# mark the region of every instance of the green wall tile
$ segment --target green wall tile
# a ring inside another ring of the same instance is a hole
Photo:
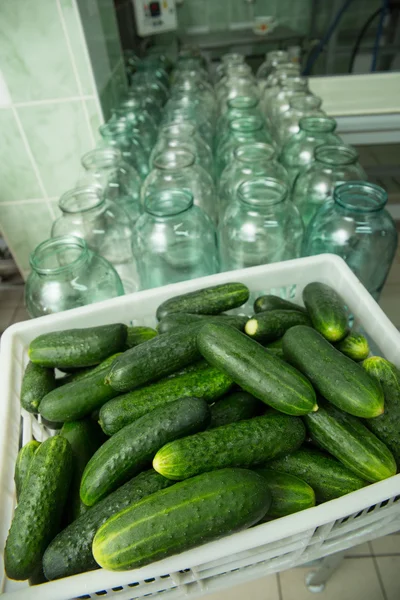
[[[58,196],[73,186],[79,176],[81,156],[92,147],[90,131],[90,125],[86,119],[82,101],[67,102],[23,107],[17,109],[27,138],[33,153],[49,198]]]
[[[0,45],[1,67],[13,100],[17,102],[74,96],[78,93],[77,86],[69,56],[68,50],[55,0],[42,0],[38,1],[26,0],[0,0]]]
[[[16,123],[12,109],[0,109],[0,130],[1,134],[0,153],[0,202],[8,202],[17,200],[32,199],[38,199],[42,197],[42,193],[30,160],[27,150]]]
[[[114,3],[109,0],[97,0],[101,23],[111,67],[113,70],[120,61],[122,57],[122,52],[119,32]]]

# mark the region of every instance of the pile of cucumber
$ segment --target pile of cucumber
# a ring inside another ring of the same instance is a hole
[[[99,568],[123,570],[136,568],[248,527],[310,508],[394,475],[400,463],[400,371],[386,359],[369,355],[368,341],[360,334],[349,331],[347,308],[334,289],[315,281],[303,290],[304,307],[271,295],[256,298],[253,317],[225,313],[247,303],[250,291],[242,283],[228,283],[169,299],[157,308],[157,331],[148,327],[128,327],[121,323],[43,334],[32,341],[21,390],[21,405],[25,411],[39,415],[42,422],[57,433],[41,443],[33,439],[19,451],[15,468],[17,506],[5,547],[5,566],[8,577],[36,584]]]

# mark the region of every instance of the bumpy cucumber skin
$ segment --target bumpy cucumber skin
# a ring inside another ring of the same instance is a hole
[[[309,284],[304,288],[302,296],[305,306],[310,317],[314,328],[330,342],[337,342],[344,338],[348,331],[348,318],[344,303],[341,298],[334,289],[327,285],[319,282],[314,282]]]
[[[28,353],[31,362],[46,367],[75,368],[97,365],[111,355],[124,350],[127,336],[127,325],[117,323],[116,324],[100,326],[82,329],[73,329],[48,333],[39,336],[31,342]]]
[[[55,436],[43,442],[35,454],[17,506],[8,536],[5,549],[5,568],[8,578],[26,581],[33,574],[47,546],[58,531],[70,483],[72,472],[72,450],[67,440],[60,436]]]
[[[267,468],[272,470],[297,476],[309,484],[315,492],[316,499],[319,504],[342,496],[362,488],[368,483],[365,480],[359,477],[332,456],[326,454],[313,449],[300,448],[300,449],[281,458],[275,459],[267,464]]]
[[[362,367],[336,349],[319,333],[310,327],[296,326],[287,331],[283,337],[283,350],[285,359],[307,377],[312,383],[317,391],[332,404],[354,416],[366,418],[378,416],[384,411],[384,398],[381,386],[364,371]]]
[[[253,417],[261,415],[265,410],[265,405],[253,396],[245,392],[235,392],[223,398],[214,404],[211,408],[211,422],[209,427],[210,429],[231,423],[252,418]]]
[[[319,412],[304,417],[309,432],[313,440],[317,442],[319,446],[326,450],[335,457],[357,475],[368,482],[377,482],[392,476],[396,474],[396,462],[390,450],[358,419],[326,403],[325,407],[320,407]]]
[[[287,330],[296,325],[306,325],[311,326],[311,322],[308,316],[301,312],[293,310],[281,310],[277,309],[259,313],[250,319],[245,326],[245,333],[250,337],[261,342],[272,342],[282,337]],[[256,331],[252,332],[255,326],[257,327]]]
[[[249,290],[243,283],[228,283],[206,288],[171,298],[162,303],[158,308],[156,314],[158,321],[162,319],[168,314],[179,312],[214,315],[218,314],[227,310],[239,307],[246,303],[249,297]]]
[[[99,423],[106,435],[113,435],[118,431],[154,409],[167,404],[180,398],[191,396],[201,398],[210,403],[227,393],[233,384],[232,379],[219,370],[202,361],[186,372],[173,377],[168,377],[145,387],[117,397],[109,401],[101,408]]]
[[[43,565],[46,576],[50,581],[99,568],[92,555],[92,543],[96,532],[107,519],[132,504],[151,494],[168,487],[174,483],[150,469],[141,473],[132,479],[92,507],[88,508],[86,512],[55,537],[48,547],[43,558]]]
[[[289,515],[314,506],[316,501],[314,491],[310,485],[298,477],[290,474],[279,472],[266,468],[259,468],[254,470],[265,479],[272,496],[272,502],[267,514],[267,518],[278,518]]]
[[[173,440],[205,429],[210,421],[210,409],[204,400],[196,398],[183,398],[156,409],[121,430],[106,442],[99,449],[89,461],[82,476],[80,492],[81,500],[90,507],[147,466],[161,447]]]
[[[219,315],[203,315],[187,313],[171,313],[162,319],[159,323],[157,327],[160,334],[166,333],[191,323],[210,322],[226,324],[243,331],[248,319],[246,316],[236,315],[227,315],[223,314]]]
[[[249,467],[263,464],[267,461],[295,450],[302,444],[305,438],[305,429],[301,419],[271,411],[265,415],[247,420],[229,424],[168,443],[158,451],[153,460],[153,468],[165,477],[177,480],[182,480],[209,471],[229,467]]]
[[[108,370],[111,366],[116,358],[122,354],[121,352],[112,355],[103,361],[98,365],[94,367],[90,367],[77,370],[74,372],[67,375],[62,378],[57,380],[58,387],[64,385],[73,381],[79,381],[95,374],[106,369]],[[104,373],[103,374],[104,379]]]
[[[338,350],[356,362],[365,360],[368,356],[370,351],[368,341],[363,335],[353,332],[348,335],[342,340],[335,345]]]
[[[127,337],[126,342],[127,348],[132,348],[141,344],[149,340],[154,338],[157,334],[156,330],[152,328],[144,326],[133,326],[127,328]]]
[[[127,508],[109,519],[98,531],[93,542],[93,553],[96,560],[103,568],[114,570],[124,570],[136,568],[251,526],[260,520],[268,510],[271,500],[271,495],[263,479],[255,473],[241,469],[225,469],[201,475],[156,493]]]
[[[208,362],[227,374],[244,390],[281,412],[292,415],[302,415],[317,409],[315,392],[309,381],[301,374],[292,367],[265,349],[258,343],[235,329],[224,325],[206,324],[200,329],[197,341],[200,352]]]
[[[53,369],[45,368],[29,362],[25,370],[22,383],[20,399],[22,408],[31,413],[37,413],[39,405],[43,397],[56,387],[56,383],[54,371]]]
[[[19,499],[24,482],[25,481],[31,464],[34,456],[36,452],[40,446],[40,442],[33,440],[24,445],[20,450],[18,454],[15,466],[14,477],[15,484],[16,488],[16,492],[17,500]]]
[[[281,309],[282,310],[295,310],[302,313],[307,314],[306,309],[294,303],[274,295],[264,295],[256,299],[254,303],[254,312],[258,313],[266,311]]]

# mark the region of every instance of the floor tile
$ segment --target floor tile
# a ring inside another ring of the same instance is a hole
[[[400,555],[395,557],[378,557],[376,560],[386,594],[386,600],[398,600],[400,596]]]
[[[20,303],[22,299],[24,290],[22,285],[17,288],[11,289],[1,289],[0,285],[0,311],[5,307],[17,307]]]
[[[208,600],[243,600],[244,597],[253,600],[279,600],[279,594],[276,574],[270,576],[266,577],[230,588],[223,591],[208,595],[204,598]]]
[[[400,556],[400,535],[388,535],[375,540],[371,542],[373,553],[375,556],[392,554],[396,554]],[[400,579],[400,573],[399,576]]]
[[[351,548],[346,551],[346,557],[352,557],[369,556],[373,553],[372,552],[371,548],[368,542],[355,546]]]
[[[12,322],[13,316],[16,310],[16,306],[1,306],[0,309],[0,333],[1,333],[10,326]]]
[[[30,319],[29,315],[26,310],[25,307],[21,307],[19,308],[18,308],[13,318],[13,323],[17,323],[23,321],[28,320]]]
[[[400,283],[398,284],[387,284],[384,289],[381,296],[379,304],[383,310],[393,323],[396,327],[400,327],[400,304],[399,300],[400,296]]]

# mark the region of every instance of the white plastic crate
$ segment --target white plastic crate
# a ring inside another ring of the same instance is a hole
[[[301,291],[311,280],[331,284],[343,297],[356,320],[380,350],[381,354],[400,366],[400,334],[342,260],[332,255],[319,256],[216,275],[122,297],[101,303],[14,325],[3,334],[0,359],[0,593],[6,600],[69,600],[78,596],[97,598],[104,596],[127,600],[163,594],[163,600],[174,600],[190,595],[194,597],[213,592],[317,559],[400,529],[400,475],[391,478],[316,507],[247,530],[133,571],[111,572],[100,570],[29,588],[27,584],[10,581],[5,577],[3,549],[15,506],[14,465],[19,447],[33,437],[44,440],[49,434],[32,416],[20,409],[19,395],[23,370],[27,362],[27,348],[33,338],[44,332],[73,327],[85,327],[115,322],[154,325],[156,308],[163,301],[172,296],[207,286],[230,281],[241,281],[250,288],[253,298],[270,290],[301,302]],[[248,315],[253,310],[249,302]]]

